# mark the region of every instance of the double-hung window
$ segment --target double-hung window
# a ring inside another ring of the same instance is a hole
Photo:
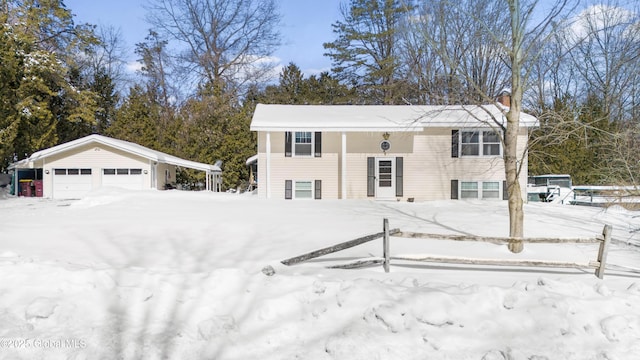
[[[295,132],[294,145],[294,152],[295,156],[313,156],[313,132]]]
[[[499,182],[483,182],[482,185],[482,198],[485,199],[499,199],[500,197],[500,186]]]
[[[478,197],[478,183],[476,182],[461,182],[461,186],[460,195],[461,199],[477,199]]]
[[[483,155],[489,155],[489,156],[493,155],[500,156],[500,138],[499,134],[494,131],[483,131],[482,139],[483,147],[483,152],[482,150]]]
[[[475,181],[462,181],[460,184],[460,199],[500,199],[500,182],[488,181],[479,182]]]
[[[501,156],[501,143],[500,134],[492,130],[463,130],[459,132],[460,134],[460,156]],[[457,146],[457,143],[452,145]]]
[[[463,131],[461,134],[462,145],[461,150],[461,156],[467,156],[480,155],[480,140],[479,131]]]
[[[313,185],[311,181],[295,181],[295,199],[312,199],[313,197]]]

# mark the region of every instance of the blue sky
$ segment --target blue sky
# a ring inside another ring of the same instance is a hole
[[[307,75],[329,70],[331,63],[329,58],[323,56],[324,50],[322,44],[335,40],[331,24],[340,19],[339,10],[340,0],[279,0],[280,11],[283,16],[280,30],[283,38],[284,45],[274,54],[284,66],[293,61]],[[124,39],[131,55],[129,61],[135,61],[135,55],[133,51],[135,44],[143,41],[148,31],[149,26],[145,21],[145,11],[143,7],[147,0],[64,0],[65,5],[75,14],[74,19],[76,23],[90,23],[96,25],[109,25],[121,30]]]

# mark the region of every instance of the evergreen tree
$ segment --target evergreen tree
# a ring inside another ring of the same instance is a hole
[[[3,25],[0,31],[0,52],[2,67],[0,78],[0,87],[2,94],[0,132],[2,163],[0,167],[5,167],[8,162],[24,158],[33,152],[59,143],[60,138],[66,138],[69,129],[75,129],[74,124],[81,128],[94,121],[95,97],[91,91],[87,91],[77,79],[73,64],[73,50],[81,49],[95,39],[91,35],[91,28],[73,25],[72,15],[59,0],[40,1],[34,0],[5,2],[0,15],[0,19]]]
[[[136,143],[154,149],[160,149],[157,135],[158,129],[157,120],[159,111],[159,107],[155,104],[146,91],[140,85],[136,85],[131,88],[128,96],[122,105],[116,112],[115,119],[106,131],[106,135],[116,138]]]
[[[338,80],[330,75],[326,72],[321,73],[317,78],[314,74],[305,80],[300,70],[295,64],[291,63],[286,67],[282,69],[279,84],[268,86],[262,94],[258,96],[260,102],[275,104],[311,104],[315,105],[326,104],[349,104],[355,102],[357,97],[355,89],[349,87],[345,85],[340,84]]]
[[[398,90],[396,81],[399,76],[400,66],[398,55],[398,32],[402,18],[408,15],[411,9],[405,2],[397,0],[350,0],[348,5],[342,8],[343,21],[338,21],[333,24],[334,33],[338,36],[335,41],[324,44],[325,49],[330,50],[327,54],[333,61],[333,71],[340,79],[352,84],[357,84],[361,87],[362,93],[368,103],[379,104],[392,104],[401,102],[402,95]]]
[[[554,101],[553,107],[539,115],[540,128],[533,130],[529,151],[529,175],[558,174],[570,174],[574,184],[583,185],[587,184],[592,185],[606,183],[607,173],[607,164],[610,160],[608,155],[610,151],[609,146],[611,136],[617,132],[615,124],[608,121],[601,101],[592,96],[583,104],[579,104],[568,95]]]

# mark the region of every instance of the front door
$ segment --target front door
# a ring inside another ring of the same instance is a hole
[[[381,199],[391,199],[395,198],[395,158],[376,158],[376,171],[375,175],[376,183],[376,198]]]

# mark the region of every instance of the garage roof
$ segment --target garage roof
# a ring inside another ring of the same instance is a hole
[[[251,131],[408,131],[421,131],[427,127],[482,127],[494,124],[494,118],[503,125],[506,121],[505,115],[507,108],[497,105],[481,105],[422,106],[408,105],[290,105],[258,104],[253,117],[251,125]],[[529,127],[538,126],[537,118],[521,112],[520,127]]]
[[[47,157],[56,154],[92,143],[98,143],[145,158],[152,161],[188,168],[204,171],[215,172],[221,172],[221,167],[214,165],[206,164],[179,158],[159,151],[153,150],[138,144],[122,140],[112,138],[96,134],[91,135],[35,152],[28,158],[12,164],[9,168],[20,168],[29,167],[30,163]]]

